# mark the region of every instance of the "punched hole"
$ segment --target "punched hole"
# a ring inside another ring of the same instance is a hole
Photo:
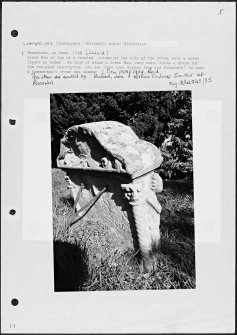
[[[12,30],[11,33],[12,38],[13,37],[17,37],[18,35],[18,31],[16,30]]]
[[[11,209],[9,212],[10,215],[15,215],[16,211],[17,210]]]
[[[12,125],[15,125],[16,124],[16,120],[12,119],[9,119],[9,123]]]
[[[17,306],[19,302],[18,299],[15,298],[11,300],[11,304],[14,306]]]

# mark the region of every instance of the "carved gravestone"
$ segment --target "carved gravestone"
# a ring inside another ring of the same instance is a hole
[[[57,166],[67,172],[67,180],[70,186],[74,200],[74,207],[75,213],[71,218],[71,223],[90,222],[106,225],[107,229],[113,231],[114,236],[119,236],[118,243],[129,246],[133,245],[135,251],[140,250],[145,270],[148,271],[152,269],[152,263],[150,255],[154,247],[158,247],[160,236],[159,230],[161,207],[155,193],[162,191],[162,181],[160,177],[154,170],[158,168],[163,160],[159,149],[151,143],[139,139],[130,127],[114,121],[101,121],[70,127],[61,141],[60,154],[57,159]]]

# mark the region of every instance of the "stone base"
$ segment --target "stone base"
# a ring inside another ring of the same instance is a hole
[[[126,244],[129,249],[133,248],[135,253],[139,249],[136,228],[134,220],[132,207],[130,206],[125,197],[121,185],[126,179],[109,179],[102,176],[81,175],[75,170],[67,171],[69,179],[69,183],[74,200],[76,199],[80,186],[84,185],[78,202],[75,209],[78,211],[100,192],[106,185],[107,187],[106,192],[102,194],[91,208],[87,212],[86,210],[79,214],[78,218],[82,217],[82,219],[78,221],[75,224],[79,226],[81,220],[84,222],[96,222],[104,227],[109,227],[110,232],[108,232],[108,236],[116,234],[118,236],[122,237],[124,248]],[[90,225],[88,225],[88,229],[90,229]]]

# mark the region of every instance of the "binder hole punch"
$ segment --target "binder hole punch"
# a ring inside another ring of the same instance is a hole
[[[12,125],[15,125],[16,124],[16,120],[12,119],[9,119],[9,123]]]
[[[18,31],[16,30],[12,30],[11,33],[12,38],[13,37],[17,37],[18,35]]]
[[[9,212],[10,215],[15,215],[16,211],[17,210],[11,209]]]
[[[11,300],[11,304],[14,306],[17,306],[19,302],[18,299],[15,298]]]

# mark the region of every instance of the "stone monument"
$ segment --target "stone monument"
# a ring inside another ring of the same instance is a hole
[[[160,166],[163,159],[159,149],[149,142],[139,139],[131,128],[115,121],[101,121],[69,127],[61,141],[60,153],[57,159],[57,166],[67,173],[66,179],[71,189],[74,201],[73,214],[70,218],[70,224],[78,223],[82,220],[93,220],[99,222],[106,222],[108,227],[121,236],[121,241],[132,243],[136,252],[139,248],[145,271],[149,271],[153,268],[152,251],[159,246],[160,232],[159,228],[161,208],[156,196],[156,192],[161,192],[163,187],[162,180],[158,174],[153,171]]]

